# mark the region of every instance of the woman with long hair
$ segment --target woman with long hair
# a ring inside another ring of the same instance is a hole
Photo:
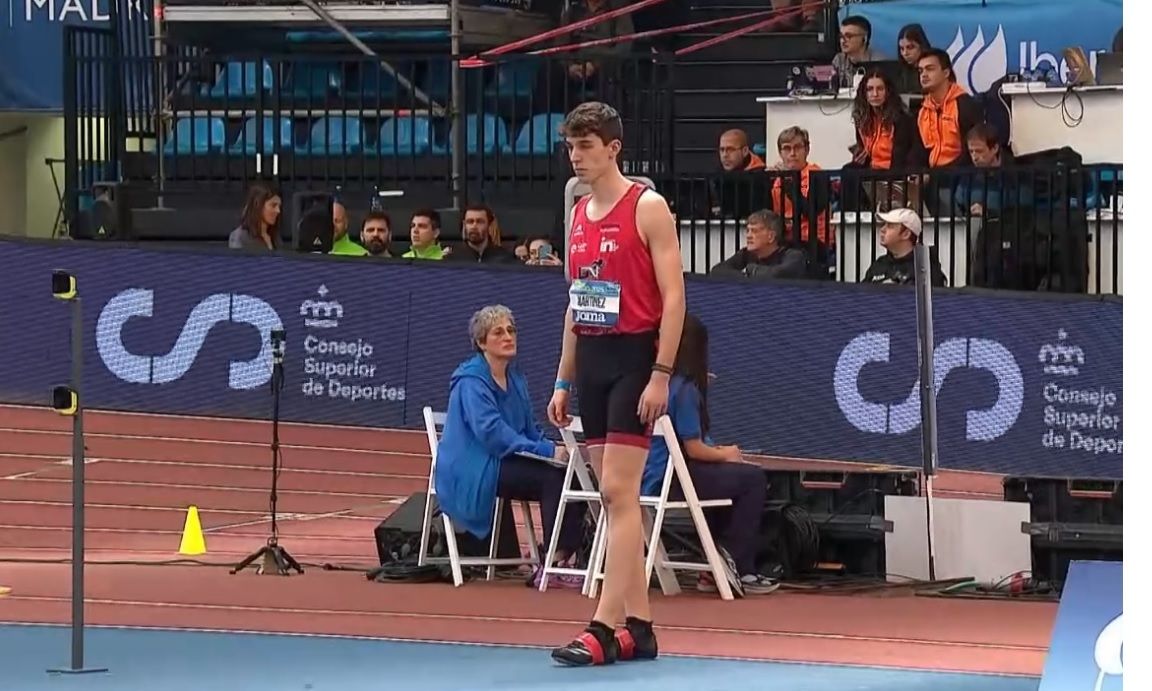
[[[852,117],[857,141],[851,149],[853,160],[846,168],[861,168],[875,171],[888,170],[895,172],[918,167],[924,163],[924,151],[915,119],[911,115],[890,77],[881,70],[873,69],[866,73],[859,86],[853,102]],[[845,209],[860,209],[878,204],[903,205],[904,199],[891,200],[877,197],[888,197],[888,190],[880,190],[873,180],[864,178],[861,185],[845,184],[843,202]]]
[[[926,51],[933,48],[921,24],[914,23],[903,26],[898,33],[897,44],[897,50],[903,69],[911,71],[913,75],[917,74],[919,61]],[[913,82],[918,85],[918,78]]]
[[[767,479],[763,469],[756,465],[744,462],[738,446],[716,446],[709,435],[710,421],[707,402],[710,375],[708,369],[708,330],[698,318],[690,314],[685,317],[680,345],[669,387],[668,412],[687,461],[689,475],[701,500],[731,499],[732,503],[730,510],[710,509],[707,513],[710,527],[716,536],[718,545],[732,572],[735,589],[740,594],[765,594],[778,589],[778,583],[759,573],[756,565],[757,538],[761,525],[761,516],[767,497]],[[651,496],[659,495],[669,457],[668,447],[661,437],[654,435],[643,474],[642,495]],[[698,582],[698,590],[713,593],[716,589],[711,573],[704,573]],[[681,487],[674,482],[670,491],[677,500],[682,498]]]
[[[879,69],[872,69],[866,73],[859,86],[853,102],[852,118],[856,133],[856,146],[853,150],[853,163],[874,170],[898,170],[916,164],[917,148],[919,136],[916,123],[889,76]]]
[[[258,182],[250,187],[242,212],[240,225],[230,233],[228,244],[230,248],[263,251],[276,250],[280,245],[279,231],[279,223],[282,207],[281,197],[275,190]]]

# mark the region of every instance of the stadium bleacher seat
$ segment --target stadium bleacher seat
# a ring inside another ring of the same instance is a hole
[[[486,113],[482,115],[470,114],[465,118],[466,142],[466,151],[468,155],[491,154],[497,151],[509,151],[509,139],[506,123],[498,116],[490,113]],[[448,141],[434,146],[434,153],[450,154],[452,150],[451,136]]]
[[[255,96],[260,89],[266,92],[271,91],[274,79],[272,67],[268,62],[264,60],[258,76],[256,62],[229,62],[206,94],[212,98]]]
[[[294,127],[291,118],[281,117],[277,127],[277,119],[270,116],[264,116],[262,125],[263,129],[262,138],[258,133],[259,118],[250,117],[245,120],[241,131],[229,149],[231,153],[254,155],[258,153],[267,154],[277,150],[277,144],[280,150],[291,150],[294,146]]]
[[[189,116],[179,118],[176,122],[174,130],[165,144],[164,149],[165,154],[201,154],[222,151],[226,145],[226,129],[224,120],[219,117],[201,117]]]
[[[364,144],[363,123],[359,117],[336,115],[317,119],[311,126],[307,143],[297,149],[297,154],[336,155],[360,152]]]
[[[494,76],[485,90],[485,96],[504,98],[526,98],[532,95],[536,84],[537,64],[529,61],[512,61],[498,65]]]
[[[315,98],[321,98],[326,96],[331,92],[341,92],[344,85],[343,75],[339,66],[332,63],[324,62],[319,63],[299,62],[293,66],[291,76],[292,92],[296,97]]]
[[[431,122],[428,117],[421,115],[409,115],[386,120],[380,127],[378,142],[378,150],[382,156],[396,156],[426,154],[433,148],[432,127]]]
[[[549,155],[553,152],[557,144],[563,141],[559,130],[565,118],[563,113],[545,113],[535,115],[522,125],[516,138],[514,149],[517,154]]]

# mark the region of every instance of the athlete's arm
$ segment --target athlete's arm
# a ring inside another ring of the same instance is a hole
[[[575,348],[575,336],[573,329],[571,310],[566,302],[565,306],[564,327],[560,359],[557,374],[557,379],[572,383],[575,376],[574,352]]]
[[[674,366],[682,332],[686,308],[683,266],[676,223],[664,198],[653,191],[648,191],[640,197],[637,207],[637,227],[648,244],[663,305],[656,363],[672,368]]]
[[[572,422],[567,410],[569,395],[569,389],[574,379],[576,372],[574,357],[576,338],[573,329],[571,311],[566,301],[560,360],[557,372],[557,384],[561,381],[567,382],[568,387],[558,386],[554,391],[547,409],[549,421],[558,427],[565,427]]]

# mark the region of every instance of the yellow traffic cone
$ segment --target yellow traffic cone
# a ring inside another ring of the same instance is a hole
[[[192,505],[188,508],[179,550],[179,554],[189,556],[198,556],[206,553],[206,547],[197,507]]]

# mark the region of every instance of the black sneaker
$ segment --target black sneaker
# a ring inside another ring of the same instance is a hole
[[[616,630],[615,636],[618,649],[618,657],[619,661],[640,660],[652,660],[658,658],[658,644],[654,633],[650,624],[634,624],[630,621],[626,626]]]
[[[556,648],[552,652],[552,658],[562,664],[570,666],[595,666],[613,664],[619,658],[620,648],[616,635],[603,640],[593,630],[589,629],[581,633],[565,646]]]

